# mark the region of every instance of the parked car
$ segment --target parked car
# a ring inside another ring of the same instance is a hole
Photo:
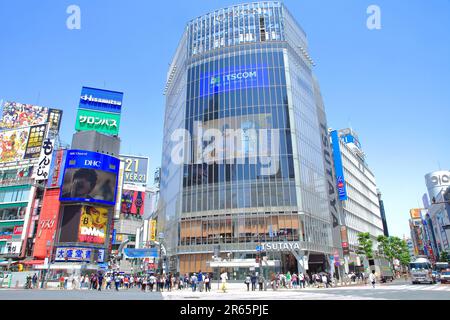
[[[450,283],[450,269],[449,269],[442,271],[440,278],[440,280],[441,284],[448,283]]]

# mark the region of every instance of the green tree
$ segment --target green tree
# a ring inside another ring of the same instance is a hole
[[[373,246],[373,242],[370,238],[370,234],[367,232],[365,233],[358,233],[357,238],[358,236],[358,245],[357,254],[363,254],[369,259],[373,259],[373,252],[372,248]]]
[[[447,262],[449,261],[448,257],[448,253],[446,251],[442,251],[439,258],[439,262]]]
[[[378,247],[378,254],[385,257],[390,260],[392,260],[392,253],[390,243],[390,237],[387,237],[383,235],[381,235],[377,237]]]
[[[406,241],[399,239],[401,238],[391,236],[387,237],[383,235],[377,236],[378,246],[378,250],[379,254],[387,259],[392,262],[394,259],[398,259],[402,265],[408,265],[410,261],[410,257],[408,247]]]

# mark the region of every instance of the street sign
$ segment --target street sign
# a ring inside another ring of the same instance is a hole
[[[256,245],[256,251],[260,252],[261,250],[262,252],[262,247],[258,245],[257,247]]]

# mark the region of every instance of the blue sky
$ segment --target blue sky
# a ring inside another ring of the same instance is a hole
[[[378,185],[383,194],[390,233],[399,236],[410,233],[407,221],[410,208],[421,206],[421,197],[426,191],[424,175],[439,168],[450,169],[450,145],[448,141],[450,104],[450,0],[423,1],[415,0],[343,0],[339,1],[307,0],[283,1],[307,33],[311,55],[316,63],[315,73],[319,79],[326,107],[329,126],[338,129],[351,125],[359,134],[370,167],[376,176]],[[70,143],[74,132],[76,112],[82,85],[124,91],[124,104],[120,130],[122,153],[148,155],[151,159],[151,174],[160,163],[164,104],[163,92],[167,70],[187,21],[209,11],[243,1],[211,0],[178,1],[60,0],[21,1],[0,1],[0,99],[60,108],[64,110],[61,134],[63,141]],[[367,30],[367,7],[373,3],[381,8],[382,30]],[[67,8],[71,3],[81,7],[81,30],[70,30],[66,28]]]

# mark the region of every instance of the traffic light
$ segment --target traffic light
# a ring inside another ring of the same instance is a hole
[[[260,261],[260,257],[258,254],[256,257],[256,263],[259,263]]]
[[[23,264],[18,264],[18,271],[21,272],[23,271]]]

